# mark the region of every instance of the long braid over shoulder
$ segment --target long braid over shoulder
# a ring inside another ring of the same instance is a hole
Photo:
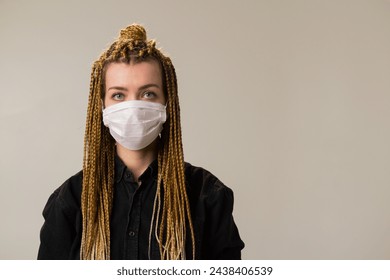
[[[102,122],[102,113],[104,94],[104,81],[105,69],[108,64],[114,62],[121,62],[128,63],[132,60],[136,62],[148,59],[156,59],[161,65],[167,103],[167,120],[161,135],[161,142],[158,154],[158,166],[157,189],[153,207],[153,213],[150,230],[149,245],[154,234],[159,244],[161,259],[186,259],[186,240],[191,237],[192,245],[192,258],[195,258],[195,239],[188,198],[185,185],[184,162],[180,121],[180,111],[175,70],[170,59],[155,47],[155,41],[146,39],[146,31],[141,25],[133,24],[122,30],[119,37],[100,57],[93,65],[92,69],[84,143],[83,180],[83,185],[81,201],[82,217],[82,235],[80,255],[80,259],[110,259],[110,218],[113,201],[114,169],[115,142]]]

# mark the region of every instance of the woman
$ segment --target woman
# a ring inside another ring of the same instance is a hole
[[[45,221],[40,234],[41,242],[37,259],[240,259],[243,245],[232,216],[233,202],[233,192],[221,183],[217,178],[207,171],[184,162],[181,134],[178,96],[175,71],[170,59],[162,54],[155,46],[155,42],[146,38],[146,32],[142,26],[134,24],[120,31],[120,36],[94,64],[92,70],[85,136],[83,170],[69,179],[51,195],[43,212]]]

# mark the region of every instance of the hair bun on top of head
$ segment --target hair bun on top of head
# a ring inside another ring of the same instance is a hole
[[[130,40],[146,42],[147,37],[146,34],[144,27],[138,24],[133,24],[125,28],[120,31],[120,35],[119,40]]]

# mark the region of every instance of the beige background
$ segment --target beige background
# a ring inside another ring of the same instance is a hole
[[[0,144],[0,259],[35,259],[39,243],[39,231],[43,221],[41,212],[50,194],[66,179],[81,169],[84,126],[91,64],[101,52],[117,35],[120,29],[133,22],[144,23],[150,34],[172,58],[178,73],[186,160],[210,170],[235,192],[235,218],[246,246],[242,256],[246,259],[390,259],[390,126],[390,1],[380,0],[325,0],[179,1],[75,1],[28,1],[0,0]]]

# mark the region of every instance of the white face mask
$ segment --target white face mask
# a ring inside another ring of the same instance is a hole
[[[155,140],[163,129],[163,124],[166,120],[166,106],[159,103],[135,100],[133,101],[124,101],[106,108],[103,111],[103,122],[106,127],[108,127],[112,136],[116,141],[118,143],[130,150],[139,150],[145,148]]]

